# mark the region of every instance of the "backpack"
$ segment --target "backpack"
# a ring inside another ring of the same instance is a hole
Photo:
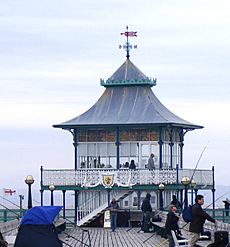
[[[189,205],[187,208],[182,211],[182,217],[184,221],[188,223],[191,222],[192,218],[192,205]]]

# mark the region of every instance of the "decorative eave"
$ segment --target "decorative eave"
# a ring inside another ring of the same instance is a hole
[[[133,86],[113,87],[108,87],[94,105],[90,109],[79,116],[63,123],[55,125],[53,126],[57,128],[69,129],[85,127],[126,126],[172,126],[191,130],[196,129],[203,128],[203,126],[193,124],[177,116],[167,109],[157,98],[149,86]]]
[[[136,80],[112,80],[108,79],[105,81],[104,79],[100,79],[100,85],[105,87],[114,86],[125,86],[142,85],[147,85],[153,87],[151,86],[156,86],[156,83],[157,79],[146,78],[148,79]]]
[[[147,85],[151,87],[156,85],[156,83],[157,79],[154,78],[152,79],[144,75],[144,73],[139,70],[130,60],[131,59],[126,59],[126,60],[117,70],[111,77],[106,80],[102,79],[100,79],[100,84],[105,87],[124,86],[134,86],[141,85],[139,86]]]

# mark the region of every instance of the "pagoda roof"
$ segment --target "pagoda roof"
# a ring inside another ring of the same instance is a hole
[[[101,84],[106,87],[105,91],[95,104],[88,110],[82,114],[70,120],[53,126],[57,128],[70,129],[80,127],[120,126],[128,125],[137,126],[143,126],[148,125],[153,126],[160,126],[169,125],[186,129],[193,129],[204,128],[201,126],[193,124],[181,118],[174,114],[169,110],[160,102],[151,89],[152,85],[156,85],[156,79],[152,80],[146,77],[128,58],[107,81],[101,81]]]
[[[144,75],[144,73],[139,70],[130,60],[131,59],[126,59],[126,60],[115,72],[110,78],[105,81],[101,78],[101,85],[106,87],[115,86],[121,86],[140,85],[146,85],[155,86],[156,84],[156,79],[152,79]]]
[[[89,110],[77,117],[63,123],[54,126],[54,127],[68,129],[83,126],[89,126],[122,125],[155,125],[159,126],[164,125],[171,125],[191,129],[204,128],[201,126],[195,125],[177,116],[167,109],[157,98],[149,86],[130,86],[128,87],[113,87],[107,88],[99,99]]]

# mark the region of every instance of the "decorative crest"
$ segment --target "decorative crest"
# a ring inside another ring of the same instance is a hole
[[[128,60],[130,56],[129,53],[129,52],[132,48],[136,49],[137,47],[137,45],[131,45],[129,42],[129,37],[137,37],[137,32],[135,31],[136,32],[132,31],[128,31],[128,24],[126,27],[126,32],[121,33],[121,35],[127,36],[126,37],[127,39],[125,44],[123,45],[119,45],[119,49],[123,49],[122,48],[126,50],[126,56]]]
[[[111,188],[114,184],[114,174],[102,174],[102,183],[105,188]]]

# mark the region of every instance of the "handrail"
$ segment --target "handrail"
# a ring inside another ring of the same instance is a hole
[[[95,195],[91,200],[87,202],[89,203],[83,203],[81,207],[78,207],[78,218],[79,222],[81,220],[88,215],[93,212],[93,211],[98,209],[104,205],[105,205],[105,207],[105,209],[107,205],[108,205],[108,199],[107,192],[105,191],[101,191],[102,195],[99,201],[98,195]],[[123,195],[124,191],[111,191],[111,197],[115,197],[121,193],[122,193]]]
[[[140,169],[133,170],[127,169],[118,169],[118,170],[109,168],[107,169],[98,169],[84,169],[76,170],[72,169],[64,170],[57,170],[43,169],[42,174],[42,182],[41,186],[44,187],[48,186],[49,184],[53,184],[56,186],[68,186],[87,187],[91,188],[96,187],[99,185],[103,185],[103,177],[105,174],[109,174],[113,177],[115,186],[129,187],[131,184],[132,186],[139,185],[158,185],[159,183],[170,184],[178,184],[177,179],[181,180],[180,179],[184,176],[191,176],[193,172],[193,169],[178,169],[178,179],[177,176],[177,169],[173,169],[169,168],[165,169],[154,169],[156,170]],[[195,181],[196,179],[197,186],[213,186],[212,174],[212,170],[199,169],[194,176]]]

